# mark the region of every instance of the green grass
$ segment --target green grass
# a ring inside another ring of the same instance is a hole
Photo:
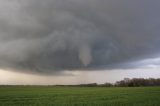
[[[129,88],[114,88],[94,87],[46,87],[26,86],[28,87],[19,86],[7,87],[1,86],[0,89],[0,106],[160,106],[160,87],[149,87]]]

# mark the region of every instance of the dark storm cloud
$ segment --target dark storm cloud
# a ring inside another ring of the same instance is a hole
[[[0,0],[0,68],[7,68],[17,70],[30,70],[38,72],[53,72],[59,70],[76,70],[99,69],[103,67],[107,68],[108,65],[114,68],[120,63],[135,59],[139,59],[139,57],[146,55],[151,55],[159,51],[160,33],[160,17],[159,12],[160,8],[160,4],[159,0],[122,0]]]

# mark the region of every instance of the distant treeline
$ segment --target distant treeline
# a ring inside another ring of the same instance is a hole
[[[149,86],[160,86],[160,78],[156,79],[152,78],[147,79],[141,78],[135,78],[131,79],[127,78],[124,78],[124,80],[118,81],[114,84],[114,86],[127,87],[134,87]]]
[[[72,85],[56,85],[59,86],[70,86],[75,87],[73,86],[84,87],[136,87],[151,86],[160,86],[160,78],[156,79],[152,78],[147,79],[141,78],[132,78],[134,79],[127,78],[122,79],[124,80],[118,81],[115,83],[106,83],[102,84],[92,83],[86,84]]]

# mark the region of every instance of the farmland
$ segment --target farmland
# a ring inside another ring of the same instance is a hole
[[[104,87],[64,87],[44,86],[0,86],[0,106],[160,106],[160,87],[135,87],[131,88],[127,87],[112,87],[108,88]]]

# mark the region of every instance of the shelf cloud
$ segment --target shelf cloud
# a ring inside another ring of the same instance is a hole
[[[102,0],[0,0],[0,68],[5,70],[5,68],[23,72],[52,73],[65,70],[91,70],[112,69],[116,68],[120,69],[123,68],[123,62],[127,62],[127,63],[153,57],[158,54],[160,49],[159,45],[160,39],[160,20],[159,9],[160,1],[158,0],[151,1],[151,0]],[[136,67],[135,65],[127,67],[130,68]]]

